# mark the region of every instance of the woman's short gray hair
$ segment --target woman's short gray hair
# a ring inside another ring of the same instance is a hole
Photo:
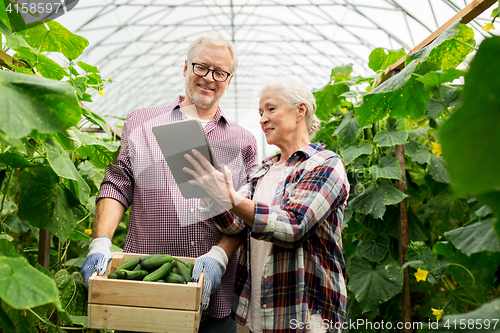
[[[309,136],[312,136],[318,129],[320,125],[320,121],[315,114],[316,110],[316,100],[310,89],[302,82],[291,78],[285,78],[266,83],[261,90],[260,96],[266,91],[270,89],[277,89],[290,106],[294,107],[298,107],[301,103],[305,103],[306,107],[306,124]]]
[[[224,38],[222,34],[216,31],[212,31],[202,35],[190,44],[187,55],[188,59],[190,59],[193,57],[197,47],[202,44],[206,44],[216,46],[224,46],[228,48],[232,56],[231,67],[230,71],[233,73],[235,72],[238,64],[238,60],[235,48],[233,44]]]

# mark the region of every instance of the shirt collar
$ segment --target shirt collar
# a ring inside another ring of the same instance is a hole
[[[229,126],[230,126],[230,121],[229,123],[228,119],[222,110],[220,106],[221,105],[218,105],[216,113],[213,119],[214,119],[216,123],[224,123]],[[175,107],[174,106],[173,112],[181,112],[181,109],[180,104],[184,101],[185,97],[186,96],[179,95],[174,103]]]
[[[307,160],[311,156],[324,149],[326,144],[322,143],[316,142],[308,145],[300,149],[293,153],[291,157],[293,158],[301,156],[305,156]],[[277,154],[275,155],[270,157],[263,160],[262,165],[266,165],[270,166],[278,161],[281,155],[282,154]]]

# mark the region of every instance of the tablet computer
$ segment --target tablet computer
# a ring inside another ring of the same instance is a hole
[[[159,125],[151,127],[153,132],[168,166],[180,190],[183,197],[187,199],[196,198],[208,198],[210,197],[204,189],[196,185],[192,185],[187,182],[194,178],[183,171],[183,167],[194,168],[184,157],[185,153],[192,155],[191,150],[195,149],[204,155],[218,171],[220,169],[212,149],[207,139],[202,125],[200,121],[196,119],[190,119],[177,122]]]

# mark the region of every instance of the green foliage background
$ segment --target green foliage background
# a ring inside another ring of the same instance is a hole
[[[500,37],[488,38],[476,49],[472,29],[457,22],[424,49],[406,57],[406,67],[399,73],[377,86],[378,74],[371,78],[352,77],[352,66],[342,66],[332,70],[331,80],[322,90],[315,92],[322,125],[314,140],[327,143],[327,148],[339,153],[345,162],[351,186],[351,194],[345,213],[343,236],[349,291],[348,320],[355,321],[362,318],[371,322],[391,322],[393,330],[402,319],[401,291],[403,284],[402,270],[408,266],[411,271],[411,315],[414,323],[422,323],[424,329],[442,311],[439,327],[448,332],[463,331],[448,324],[455,318],[477,319],[481,321],[498,319],[498,314],[492,311],[498,304],[500,249],[498,218],[500,202],[498,176],[500,137],[500,85],[495,77],[500,70],[497,57],[500,51]],[[400,266],[397,204],[407,199],[410,243],[404,267]],[[369,65],[377,74],[404,55],[404,51],[376,49],[371,53]],[[395,145],[404,145],[405,157],[406,195],[397,189],[396,182],[402,178],[402,172],[395,154]],[[414,274],[419,269],[429,272],[425,281],[417,282]],[[458,65],[469,62],[466,56],[477,50],[467,70],[456,69]],[[359,327],[345,331],[372,332],[376,329]]]
[[[439,324],[440,331],[453,332],[445,323],[454,319],[481,320],[497,318],[500,256],[500,177],[497,171],[500,163],[500,82],[497,78],[499,71],[500,37],[488,38],[476,49],[472,28],[456,23],[426,48],[407,57],[405,70],[381,84],[376,84],[382,70],[405,54],[404,50],[375,49],[369,57],[369,67],[375,72],[372,77],[353,77],[351,64],[333,68],[329,84],[315,93],[322,125],[315,138],[343,157],[349,176],[351,192],[344,218],[343,248],[347,271],[349,296],[348,321],[401,322],[402,269],[411,269],[411,313],[414,323],[436,321],[436,311],[445,313]],[[0,0],[0,32],[23,66],[0,70],[0,328],[7,332],[62,332],[70,327],[85,330],[87,293],[78,271],[87,251],[96,195],[106,166],[117,155],[119,144],[113,138],[104,119],[81,105],[81,101],[92,102],[90,89],[102,91],[105,83],[96,67],[77,60],[89,42],[53,21],[12,34],[11,22],[22,26],[22,21],[8,17]],[[404,266],[400,266],[397,204],[406,199],[408,204],[409,236],[411,241]],[[39,228],[51,230],[51,266],[48,271],[36,263]],[[395,145],[404,145],[407,190],[404,194],[395,186],[403,174],[395,154]],[[101,127],[108,134],[100,138],[81,130],[91,124]],[[126,229],[125,221],[113,241],[121,246]],[[418,283],[413,274],[419,269],[429,272],[425,280]],[[66,59],[64,65],[57,64],[46,52],[54,52]],[[476,50],[468,69],[456,69]],[[375,330],[347,328],[346,332]]]

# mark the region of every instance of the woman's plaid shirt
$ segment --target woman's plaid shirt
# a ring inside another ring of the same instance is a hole
[[[241,254],[238,264],[233,311],[238,322],[244,324],[247,316],[250,294],[250,237],[271,242],[273,246],[264,266],[261,287],[261,308],[263,333],[304,332],[295,324],[307,322],[311,311],[320,313],[330,326],[346,321],[347,296],[341,236],[344,210],[349,194],[349,185],[343,162],[338,155],[324,148],[323,144],[313,143],[297,151],[288,159],[271,206],[256,202],[254,208],[256,214],[252,230],[229,211],[212,219],[222,232],[229,234],[246,233],[247,238],[244,250]],[[265,160],[261,168],[252,175],[248,184],[238,192],[248,198],[252,199],[258,181],[279,158],[275,156]]]

